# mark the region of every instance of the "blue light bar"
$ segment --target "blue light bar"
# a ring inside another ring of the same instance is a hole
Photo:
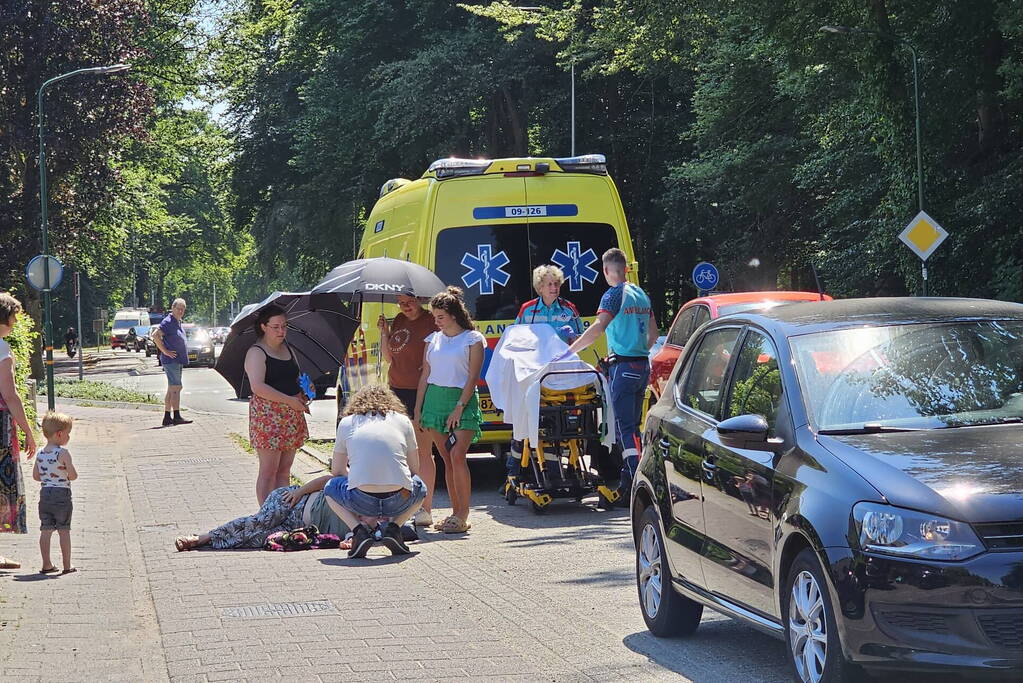
[[[581,172],[601,174],[607,174],[606,159],[603,154],[589,154],[579,156],[563,158],[555,158],[554,160],[565,172]]]
[[[428,168],[427,173],[435,173],[436,177],[440,179],[458,176],[477,175],[483,174],[493,161],[482,159],[467,159],[451,157],[434,161]]]

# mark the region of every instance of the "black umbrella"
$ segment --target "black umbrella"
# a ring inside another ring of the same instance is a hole
[[[337,295],[349,301],[395,302],[400,294],[426,299],[445,290],[446,286],[435,273],[421,265],[407,261],[384,257],[349,261],[334,268],[311,290],[315,301],[319,303],[329,294]]]
[[[280,306],[286,311],[288,328],[287,343],[293,352],[301,372],[308,374],[314,385],[321,390],[335,383],[343,358],[360,322],[352,314],[351,305],[338,297],[327,298],[314,304],[309,292],[291,293],[275,292],[262,301],[243,307],[231,324],[231,331],[217,360],[215,368],[233,387],[238,398],[250,397],[251,391],[244,369],[244,359],[248,350],[256,340],[255,323],[259,310],[271,304]]]

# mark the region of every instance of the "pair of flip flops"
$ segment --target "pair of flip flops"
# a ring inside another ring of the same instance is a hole
[[[434,525],[434,529],[446,533],[465,533],[471,528],[471,524],[455,515],[451,515]]]
[[[72,568],[61,570],[55,567],[48,568],[44,568],[39,571],[40,574],[53,574],[58,572],[62,575],[70,574],[77,572],[77,568],[72,567]]]

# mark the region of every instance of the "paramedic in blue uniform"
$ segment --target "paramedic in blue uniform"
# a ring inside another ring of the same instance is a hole
[[[606,332],[607,338],[610,394],[615,416],[616,440],[622,451],[623,463],[619,488],[623,501],[627,500],[638,462],[641,446],[640,423],[643,397],[649,380],[649,351],[658,336],[658,330],[648,295],[638,286],[626,281],[627,262],[624,251],[614,247],[602,255],[603,272],[609,288],[600,301],[595,321],[569,348],[569,352],[577,353],[588,347]]]
[[[582,328],[579,313],[575,305],[560,296],[560,291],[565,279],[563,271],[555,265],[545,264],[533,269],[532,280],[535,291],[540,295],[522,305],[515,320],[515,324],[547,324],[554,328],[563,342],[570,344],[581,334]],[[511,452],[508,456],[506,463],[508,476],[513,479],[520,474],[521,466],[522,442],[513,440]],[[506,490],[506,485],[502,485],[501,493]]]

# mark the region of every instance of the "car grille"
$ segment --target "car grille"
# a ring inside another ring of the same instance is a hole
[[[1023,522],[1007,522],[1003,523],[987,523],[973,525],[989,550],[1010,550],[1023,549]]]
[[[946,615],[921,612],[883,610],[879,612],[879,616],[886,622],[895,628],[938,634],[947,634],[951,632]]]
[[[1018,613],[1001,615],[987,615],[979,616],[978,620],[986,636],[997,646],[1013,649],[1023,649],[1023,614]]]

